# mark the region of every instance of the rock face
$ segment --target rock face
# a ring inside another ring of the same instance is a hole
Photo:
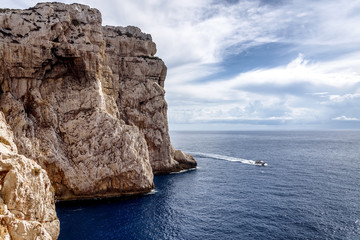
[[[0,108],[13,132],[15,143],[20,154],[34,160],[47,171],[56,193],[57,199],[70,199],[99,197],[148,192],[154,187],[153,180],[153,173],[167,173],[197,166],[193,157],[173,148],[170,143],[167,120],[167,105],[164,98],[164,82],[166,74],[166,67],[161,59],[154,57],[156,46],[152,41],[150,35],[142,33],[137,27],[102,27],[100,11],[81,4],[41,3],[32,8],[25,10],[0,10]]]
[[[57,239],[59,232],[59,221],[56,216],[54,198],[54,191],[46,172],[35,162],[17,153],[17,148],[13,141],[12,133],[5,121],[4,115],[0,111],[0,239]]]
[[[107,56],[107,64],[110,68],[112,73],[111,81],[103,84],[104,89],[110,89],[105,93],[115,99],[117,108],[120,114],[120,118],[124,120],[126,124],[136,126],[144,133],[148,148],[151,166],[154,173],[168,173],[174,171],[196,167],[196,162],[190,155],[186,155],[185,161],[188,165],[184,165],[182,159],[177,159],[174,150],[171,145],[168,131],[167,112],[167,104],[164,98],[165,92],[164,85],[167,69],[163,61],[153,55],[156,53],[156,46],[152,41],[150,35],[142,33],[137,27],[113,27],[107,26],[103,28],[104,38],[106,42],[106,47],[105,52]],[[115,88],[117,92],[113,92],[113,84],[118,84]]]

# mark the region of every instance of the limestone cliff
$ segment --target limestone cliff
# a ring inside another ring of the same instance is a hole
[[[195,167],[196,163],[192,157],[172,148],[168,132],[167,115],[167,105],[164,99],[164,84],[166,73],[166,67],[161,59],[154,57],[156,47],[150,35],[142,33],[137,27],[102,27],[100,11],[81,4],[41,3],[27,10],[0,10],[0,109],[4,114],[14,134],[14,141],[20,154],[34,160],[46,170],[53,185],[58,199],[88,198],[147,192],[153,188],[153,173],[165,173]]]
[[[16,240],[21,239],[57,239],[59,232],[59,221],[56,216],[54,198],[54,191],[46,172],[37,164],[33,161],[17,153],[17,148],[13,141],[13,136],[5,120],[3,113],[0,112],[0,239],[12,239]]]

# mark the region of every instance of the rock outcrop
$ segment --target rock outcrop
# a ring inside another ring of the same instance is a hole
[[[46,172],[35,162],[17,153],[17,148],[13,141],[12,133],[6,123],[3,113],[0,112],[0,239],[38,239],[45,240],[57,239],[59,232],[59,221],[57,218],[55,210],[54,191]]]
[[[196,163],[193,157],[173,148],[170,142],[167,120],[167,105],[164,98],[164,84],[166,73],[166,67],[162,60],[153,56],[156,52],[156,46],[150,35],[142,33],[137,27],[102,27],[100,11],[81,4],[41,3],[27,10],[0,10],[0,111],[4,113],[7,122],[11,127],[19,154],[36,161],[48,174],[56,193],[57,199],[73,199],[112,196],[149,192],[153,187],[153,173],[167,173],[195,167]]]
[[[115,27],[107,26],[103,28],[104,38],[106,42],[106,47],[105,52],[107,56],[107,64],[110,68],[112,73],[111,81],[103,84],[104,89],[111,89],[105,93],[116,100],[116,105],[121,117],[126,124],[136,126],[144,133],[148,148],[151,166],[154,173],[166,173],[196,167],[196,161],[189,155],[182,155],[183,158],[178,159],[174,149],[172,148],[168,131],[167,112],[167,104],[164,98],[165,92],[164,85],[167,69],[163,61],[153,55],[156,53],[156,46],[152,41],[150,35],[142,33],[137,27]],[[118,84],[115,88],[117,92],[113,92],[113,83]]]

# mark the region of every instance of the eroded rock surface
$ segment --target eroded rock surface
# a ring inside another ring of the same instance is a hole
[[[137,27],[102,27],[100,11],[81,4],[41,3],[32,8],[25,10],[0,10],[0,109],[4,114],[14,133],[14,141],[20,154],[34,160],[47,171],[59,199],[86,198],[148,192],[153,188],[153,173],[166,173],[195,167],[196,163],[192,156],[174,151],[169,140],[164,86],[166,67],[161,59],[154,57],[156,46],[152,41],[151,36],[143,33]]]
[[[190,165],[186,168],[174,158],[175,153],[171,145],[168,131],[167,112],[167,104],[164,98],[165,93],[164,86],[164,82],[166,77],[167,69],[163,61],[154,56],[156,50],[156,46],[152,41],[150,35],[141,33],[140,29],[133,27],[111,27],[107,26],[103,28],[104,38],[106,42],[106,47],[105,52],[107,56],[107,65],[111,68],[113,82],[120,84],[116,87],[116,93],[107,93],[114,96],[121,118],[128,124],[137,126],[145,134],[152,168],[155,173],[165,173],[195,167],[196,163],[190,155],[187,155],[186,160]],[[104,83],[104,88],[108,89],[113,89],[111,86],[107,88],[108,84]]]
[[[11,239],[15,240],[26,239],[38,239],[44,240],[57,239],[60,230],[59,221],[56,215],[54,197],[54,191],[49,179],[45,170],[32,160],[25,157],[17,153],[17,148],[13,141],[13,135],[6,123],[3,113],[0,111],[0,239]]]

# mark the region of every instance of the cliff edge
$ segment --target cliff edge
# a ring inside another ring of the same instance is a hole
[[[26,10],[0,10],[0,109],[11,129],[18,153],[37,162],[47,173],[55,190],[56,199],[73,199],[115,196],[148,192],[154,187],[153,180],[153,173],[166,173],[196,167],[196,163],[192,156],[175,149],[171,146],[167,121],[167,105],[164,98],[164,83],[166,75],[166,67],[162,60],[154,56],[156,52],[156,46],[149,34],[145,34],[135,27],[122,27],[102,26],[100,12],[85,5],[78,4],[40,3],[34,7]]]

